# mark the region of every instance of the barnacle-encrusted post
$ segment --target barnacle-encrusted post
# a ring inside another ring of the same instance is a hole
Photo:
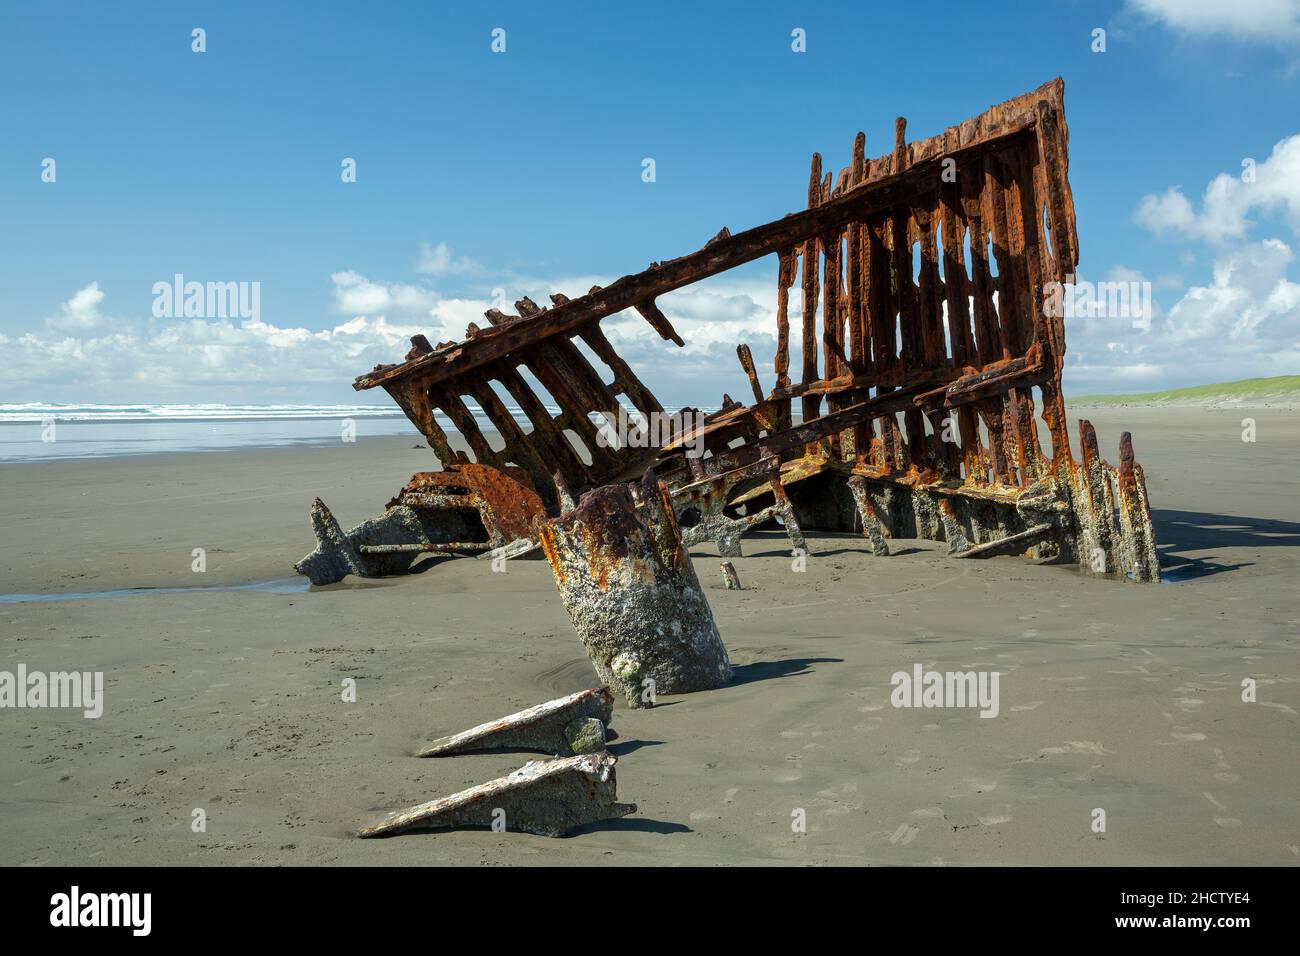
[[[549,560],[565,606],[601,680],[635,708],[651,703],[655,694],[677,694],[722,687],[732,679],[732,669],[709,606],[682,541],[666,487],[648,470],[639,485],[616,484],[598,488],[584,495],[577,507],[548,522],[538,521],[535,527]]]

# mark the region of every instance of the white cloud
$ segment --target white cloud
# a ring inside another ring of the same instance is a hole
[[[431,247],[428,243],[422,243],[419,257],[414,267],[414,271],[439,277],[450,275],[476,273],[481,271],[481,266],[470,258],[454,256],[449,245],[443,241]]]
[[[481,314],[478,304],[440,298],[436,292],[422,286],[374,280],[351,270],[332,274],[335,308],[349,319],[324,330],[276,325],[266,321],[189,318],[159,319],[146,315],[109,318],[100,312],[107,296],[96,281],[79,290],[36,330],[2,340],[8,380],[17,397],[40,401],[150,401],[182,398],[187,401],[250,402],[289,397],[302,401],[355,402],[350,385],[352,378],[380,363],[400,361],[413,334],[460,338],[469,314]]]
[[[410,336],[426,326],[391,323],[381,316],[373,318],[360,317],[321,331],[271,325],[261,321],[238,324],[227,320],[178,319],[166,322],[114,320],[112,330],[72,336],[52,330],[22,335],[4,342],[8,381],[26,401],[151,401],[183,397],[188,401],[241,402],[300,395],[300,400],[352,401],[350,379],[379,363],[400,360]]]
[[[1136,330],[1128,319],[1078,319],[1066,321],[1066,395],[1099,392],[1141,392],[1173,385],[1192,385],[1274,375],[1293,375],[1300,366],[1300,287],[1287,274],[1297,258],[1290,245],[1275,237],[1250,242],[1237,238],[1250,228],[1243,212],[1258,203],[1219,203],[1217,215],[1182,211],[1177,202],[1164,204],[1166,224],[1178,223],[1177,234],[1213,243],[1213,272],[1208,281],[1191,285],[1171,307],[1163,311],[1157,297],[1150,327]],[[1119,281],[1145,281],[1139,272],[1117,266],[1108,277]],[[1154,289],[1181,289],[1180,277],[1163,277],[1153,282]],[[1240,231],[1222,227],[1231,217],[1224,209],[1239,211]],[[1138,219],[1152,220],[1153,204],[1146,201]],[[1187,264],[1196,258],[1184,253]]]
[[[1252,224],[1249,217],[1252,212],[1281,212],[1286,216],[1293,231],[1300,235],[1300,133],[1289,137],[1276,144],[1268,158],[1254,166],[1254,181],[1244,181],[1241,174],[1220,173],[1206,186],[1199,213],[1178,187],[1171,187],[1161,195],[1146,195],[1135,214],[1135,221],[1157,235],[1206,240],[1216,243],[1244,237]]]
[[[1295,367],[1295,358],[1300,342],[1300,285],[1290,281],[1285,273],[1295,257],[1290,247],[1276,238],[1242,245],[1216,261],[1211,285],[1192,288],[1169,312],[1162,331],[1177,345],[1193,345],[1215,365],[1243,357],[1260,363]]]
[[[1300,0],[1128,0],[1130,8],[1180,33],[1197,36],[1213,36],[1224,35],[1243,40],[1276,42],[1300,40]]]
[[[72,295],[57,314],[29,332],[1,340],[13,400],[90,402],[119,401],[257,402],[286,400],[347,403],[358,399],[349,386],[354,377],[381,363],[401,362],[413,334],[424,334],[433,342],[462,339],[469,322],[486,325],[482,314],[494,304],[487,293],[444,298],[426,287],[369,278],[353,270],[331,275],[334,306],[342,318],[323,330],[275,324],[271,315],[257,321],[206,319],[105,318],[100,311],[107,299],[96,281]],[[738,398],[749,395],[735,352],[737,342],[750,341],[767,390],[772,387],[771,356],[774,350],[775,277],[740,280],[719,277],[662,297],[659,302],[688,344],[684,349],[664,340],[637,314],[630,311],[604,321],[604,331],[638,375],[667,404],[717,405],[725,389]],[[509,302],[526,295],[547,306],[550,290],[563,290],[576,298],[594,285],[609,285],[610,277],[587,275],[552,280],[515,278],[506,290]],[[797,340],[798,294],[791,305]],[[361,400],[385,401],[385,395],[365,395]],[[799,368],[797,341],[792,366]]]
[[[578,297],[594,285],[610,285],[611,276],[571,275],[557,279],[501,274],[458,296],[446,296],[424,284],[374,279],[350,269],[330,275],[336,323],[320,330],[261,321],[105,317],[106,294],[95,281],[76,292],[32,332],[0,339],[15,396],[39,401],[357,401],[350,381],[376,364],[401,362],[413,334],[424,334],[433,342],[461,340],[470,321],[482,325],[498,284],[510,303],[526,295],[546,306],[552,290]],[[1300,287],[1286,276],[1295,259],[1291,246],[1279,239],[1245,242],[1251,212],[1273,207],[1289,212],[1300,232],[1300,207],[1289,180],[1300,148],[1300,135],[1278,145],[1252,185],[1216,177],[1198,211],[1178,191],[1146,199],[1137,217],[1159,232],[1211,242],[1214,277],[1198,285],[1174,276],[1157,277],[1154,318],[1149,330],[1133,329],[1131,320],[1084,317],[1067,320],[1066,392],[1133,390],[1291,372],[1300,366]],[[717,405],[724,391],[748,402],[749,388],[736,356],[737,343],[751,345],[764,393],[774,386],[776,271],[757,267],[712,278],[661,297],[658,302],[687,343],[683,349],[665,341],[633,310],[606,319],[601,326],[620,354],[665,404]],[[790,296],[790,367],[797,379],[800,366],[801,297],[796,286]],[[1118,265],[1105,278],[1119,282],[1146,281],[1139,271]],[[1178,303],[1163,311],[1158,300],[1161,290]],[[1189,267],[1199,258],[1188,254],[1182,260]],[[372,393],[361,400],[385,401]]]
[[[439,296],[434,290],[408,284],[373,281],[354,271],[344,271],[331,274],[334,290],[336,312],[344,314],[359,314],[396,313],[407,315],[429,314],[439,301]]]
[[[87,286],[77,291],[72,297],[62,304],[58,314],[48,317],[45,321],[45,327],[53,331],[74,334],[91,332],[102,327],[107,321],[98,308],[105,296],[96,281]]]
[[[1198,211],[1177,188],[1143,198],[1134,219],[1160,236],[1205,242],[1214,259],[1209,281],[1190,285],[1172,308],[1156,311],[1155,320],[1147,331],[1125,330],[1114,323],[1067,328],[1067,372],[1087,390],[1125,390],[1130,379],[1152,388],[1295,373],[1300,366],[1300,286],[1287,275],[1296,258],[1291,245],[1279,238],[1249,239],[1253,212],[1281,212],[1293,232],[1300,237],[1300,134],[1279,142],[1268,159],[1256,166],[1254,182],[1243,181],[1240,175],[1220,174],[1208,184]],[[1184,250],[1179,257],[1186,267],[1198,261],[1192,250]],[[1164,285],[1176,289],[1182,285],[1170,278]]]
[[[660,297],[657,303],[686,343],[684,348],[662,339],[637,312],[628,311],[601,322],[606,335],[636,373],[666,405],[718,406],[724,391],[740,401],[753,400],[735,350],[741,342],[751,345],[764,393],[776,384],[771,362],[776,349],[776,269],[770,275],[747,278],[717,276]],[[798,292],[791,296],[792,350],[791,367],[798,370],[800,362],[798,344],[800,316]]]
[[[1168,235],[1191,236],[1199,234],[1200,227],[1192,204],[1182,192],[1180,187],[1170,187],[1160,196],[1149,194],[1143,198],[1134,218],[1137,223],[1157,234]]]
[[[1295,256],[1289,245],[1275,238],[1238,245],[1218,255],[1209,284],[1193,286],[1167,311],[1156,305],[1150,329],[1134,329],[1129,319],[1095,318],[1066,319],[1066,396],[1103,391],[1144,391],[1175,385],[1205,384],[1251,377],[1292,374],[1300,367],[1300,286],[1286,276]],[[1130,269],[1113,270],[1111,278],[1143,280]]]

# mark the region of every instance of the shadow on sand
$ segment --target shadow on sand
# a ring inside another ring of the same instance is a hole
[[[764,680],[790,677],[810,672],[811,665],[822,663],[842,663],[842,658],[794,658],[777,661],[765,661],[746,664],[733,665],[733,676],[732,687]]]
[[[663,834],[689,833],[694,831],[689,826],[679,823],[632,816],[593,822],[574,829],[565,834],[566,839],[584,834],[607,831],[644,832]]]
[[[1300,548],[1300,524],[1278,520],[1153,508],[1152,512],[1164,578],[1171,581],[1187,580],[1252,566],[1253,562],[1227,563],[1212,555],[1207,556],[1202,553],[1233,549],[1276,547]]]

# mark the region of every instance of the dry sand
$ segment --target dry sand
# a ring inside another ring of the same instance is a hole
[[[620,799],[640,804],[639,814],[558,840],[474,830],[359,842],[349,833],[386,812],[507,773],[531,756],[503,753],[425,761],[409,756],[423,742],[595,682],[543,560],[514,561],[503,575],[474,560],[436,560],[420,575],[348,583],[312,593],[214,591],[0,605],[0,669],[103,670],[106,708],[99,721],[61,710],[0,710],[0,863],[5,864],[1138,864],[1300,864],[1297,629],[1300,570],[1300,427],[1293,413],[1257,410],[1258,442],[1240,441],[1240,414],[1226,410],[1088,409],[1108,458],[1127,426],[1147,471],[1163,553],[1204,573],[1177,584],[1137,587],[1010,559],[954,562],[933,542],[896,542],[896,556],[875,559],[853,536],[813,536],[807,573],[793,573],[782,537],[748,536],[736,565],[746,591],[724,591],[712,547],[695,549],[696,565],[738,672],[734,686],[614,714]],[[400,437],[347,445],[0,467],[0,592],[42,592],[247,584],[282,577],[313,542],[306,517],[311,498],[319,493],[347,526],[378,511],[414,470],[433,467],[429,452]],[[935,670],[999,670],[1001,715],[981,720],[975,711],[891,708],[889,676],[916,663]],[[1242,678],[1258,680],[1259,702],[1241,702]],[[343,703],[339,683],[355,677],[359,701]],[[207,549],[207,572],[191,571],[193,548]],[[1106,833],[1091,832],[1093,808],[1107,811]],[[193,809],[207,811],[207,832],[191,832]],[[792,811],[806,810],[807,833],[792,833]]]

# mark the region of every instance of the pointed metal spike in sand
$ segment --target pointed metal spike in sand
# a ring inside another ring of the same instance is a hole
[[[878,514],[867,490],[864,477],[855,474],[847,481],[862,523],[864,536],[870,541],[872,553],[877,556],[888,556],[890,552]]]
[[[317,548],[294,566],[296,571],[308,577],[312,584],[319,586],[338,582],[349,574],[372,577],[404,572],[418,555],[426,550],[430,543],[417,513],[407,506],[388,507],[383,514],[366,520],[345,532],[319,497],[314,501],[311,514],[312,525],[318,541]]]
[[[572,748],[566,729],[573,722],[585,718],[595,718],[602,723],[601,740],[603,750],[604,728],[611,721],[613,696],[607,688],[602,687],[583,691],[534,706],[524,710],[435,741],[417,752],[420,757],[447,756],[472,751],[493,749],[532,750],[565,756],[581,752]]]
[[[606,752],[529,763],[509,775],[439,799],[403,810],[359,831],[359,838],[372,838],[410,831],[467,827],[491,827],[496,821],[509,831],[559,837],[573,829],[597,821],[625,816],[636,811],[636,805],[618,803],[615,771],[616,757]]]
[[[729,590],[738,590],[742,589],[735,567],[731,562],[727,561],[721,563],[720,567],[722,572],[726,588]]]
[[[361,576],[366,573],[359,554],[353,546],[330,511],[320,498],[315,498],[311,510],[311,521],[318,543],[317,548],[294,566],[296,571],[308,577],[313,584],[328,584],[341,580],[349,574]]]

